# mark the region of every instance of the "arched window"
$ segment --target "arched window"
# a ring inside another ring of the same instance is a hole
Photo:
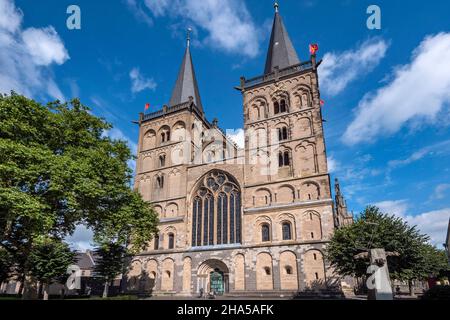
[[[159,241],[160,239],[158,234],[156,234],[154,238],[154,250],[159,250]]]
[[[282,225],[282,230],[283,240],[291,240],[292,238],[291,227],[291,223],[287,222],[284,222]]]
[[[219,171],[213,171],[202,179],[194,195],[196,195],[193,205],[192,240],[192,246],[206,246],[241,243],[241,200],[240,191],[235,179]]]
[[[289,151],[284,151],[286,152],[280,152],[279,155],[279,167],[283,167],[290,166],[290,155]]]
[[[200,246],[201,244],[201,238],[197,237],[200,233],[201,228],[202,212],[202,199],[198,196],[194,201],[193,207],[192,232],[192,246]]]
[[[282,127],[284,128],[278,128],[278,141],[284,141],[288,139],[288,131],[286,127]]]
[[[164,188],[164,176],[158,176],[156,180],[157,186],[157,188],[162,189]]]
[[[286,102],[283,98],[280,102],[280,111],[281,113],[285,113],[287,110],[286,106]]]
[[[284,154],[284,166],[289,166],[290,164],[290,155],[288,151],[285,151]]]
[[[276,102],[275,100],[274,105],[274,114],[279,114],[280,112],[280,106],[277,100]]]
[[[288,131],[287,127],[281,127],[283,128],[278,128],[278,137],[279,141],[284,141],[288,139]]]
[[[166,126],[165,126],[160,130],[161,134],[160,132],[161,139],[161,143],[165,143],[170,141],[170,128]]]
[[[159,158],[159,166],[160,168],[165,167],[166,163],[166,155],[160,155]]]
[[[267,224],[263,224],[261,227],[261,232],[262,242],[269,242],[270,240],[270,226]]]
[[[173,233],[169,233],[168,236],[168,249],[174,249],[174,235]]]

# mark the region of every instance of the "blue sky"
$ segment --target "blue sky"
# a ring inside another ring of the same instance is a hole
[[[332,177],[339,177],[350,208],[358,213],[368,204],[377,204],[385,210],[403,217],[431,236],[434,243],[441,244],[444,240],[450,212],[450,26],[448,22],[449,2],[442,0],[425,4],[421,1],[366,1],[358,0],[324,1],[310,0],[292,1],[280,0],[280,12],[301,60],[308,60],[308,44],[319,43],[319,56],[324,59],[320,72],[322,98],[326,101],[324,108],[326,142]],[[111,136],[128,140],[132,148],[136,148],[138,129],[133,123],[148,101],[155,110],[168,102],[184,52],[186,27],[193,27],[192,52],[204,108],[209,119],[218,118],[223,129],[240,129],[243,125],[241,94],[233,89],[242,74],[248,78],[262,74],[274,11],[271,0],[245,0],[159,0],[76,1],[56,0],[0,0],[0,41],[0,91],[6,92],[13,89],[43,102],[57,98],[64,100],[76,97],[114,125]],[[381,8],[382,30],[368,30],[366,8],[375,2]],[[66,26],[66,9],[71,3],[81,7],[81,30],[69,30]],[[76,236],[76,241],[90,241],[81,234]]]

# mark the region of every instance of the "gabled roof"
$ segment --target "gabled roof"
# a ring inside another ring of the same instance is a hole
[[[192,96],[194,100],[195,105],[200,112],[203,113],[203,109],[199,92],[198,85],[196,78],[190,50],[190,40],[188,36],[187,46],[177,79],[169,104],[172,107],[189,101],[189,97]]]
[[[268,50],[264,74],[268,74],[274,71],[274,67],[279,67],[279,69],[287,68],[287,67],[301,63],[294,47],[293,46],[287,31],[285,27],[281,16],[278,11],[278,5],[279,4],[275,3],[275,14],[270,42]]]
[[[93,252],[89,251],[85,251],[87,252],[78,252],[76,255],[75,260],[76,258],[76,262],[75,264],[79,266],[82,270],[93,270],[95,265],[95,261],[96,257],[94,256]]]

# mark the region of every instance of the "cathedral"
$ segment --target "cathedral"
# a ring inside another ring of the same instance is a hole
[[[307,61],[301,61],[291,41],[276,4],[272,31],[263,75],[247,79],[242,77],[236,89],[242,92],[245,140],[245,146],[242,150],[219,128],[217,119],[209,123],[205,114],[197,81],[191,52],[189,35],[181,67],[169,102],[159,112],[140,114],[137,168],[134,186],[146,201],[150,202],[159,216],[159,231],[145,250],[131,260],[128,268],[126,286],[128,292],[191,297],[210,292],[220,295],[241,296],[252,294],[260,296],[287,296],[311,290],[327,289],[336,278],[325,259],[324,250],[335,229],[351,220],[337,182],[336,185],[336,205],[332,199],[331,184],[327,164],[318,76],[320,62],[313,53]]]

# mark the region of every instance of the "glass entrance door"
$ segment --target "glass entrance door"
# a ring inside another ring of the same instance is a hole
[[[211,290],[213,293],[214,291],[216,295],[223,295],[224,291],[224,275],[222,272],[218,271],[213,271],[215,272],[211,272],[210,277],[210,284]]]

